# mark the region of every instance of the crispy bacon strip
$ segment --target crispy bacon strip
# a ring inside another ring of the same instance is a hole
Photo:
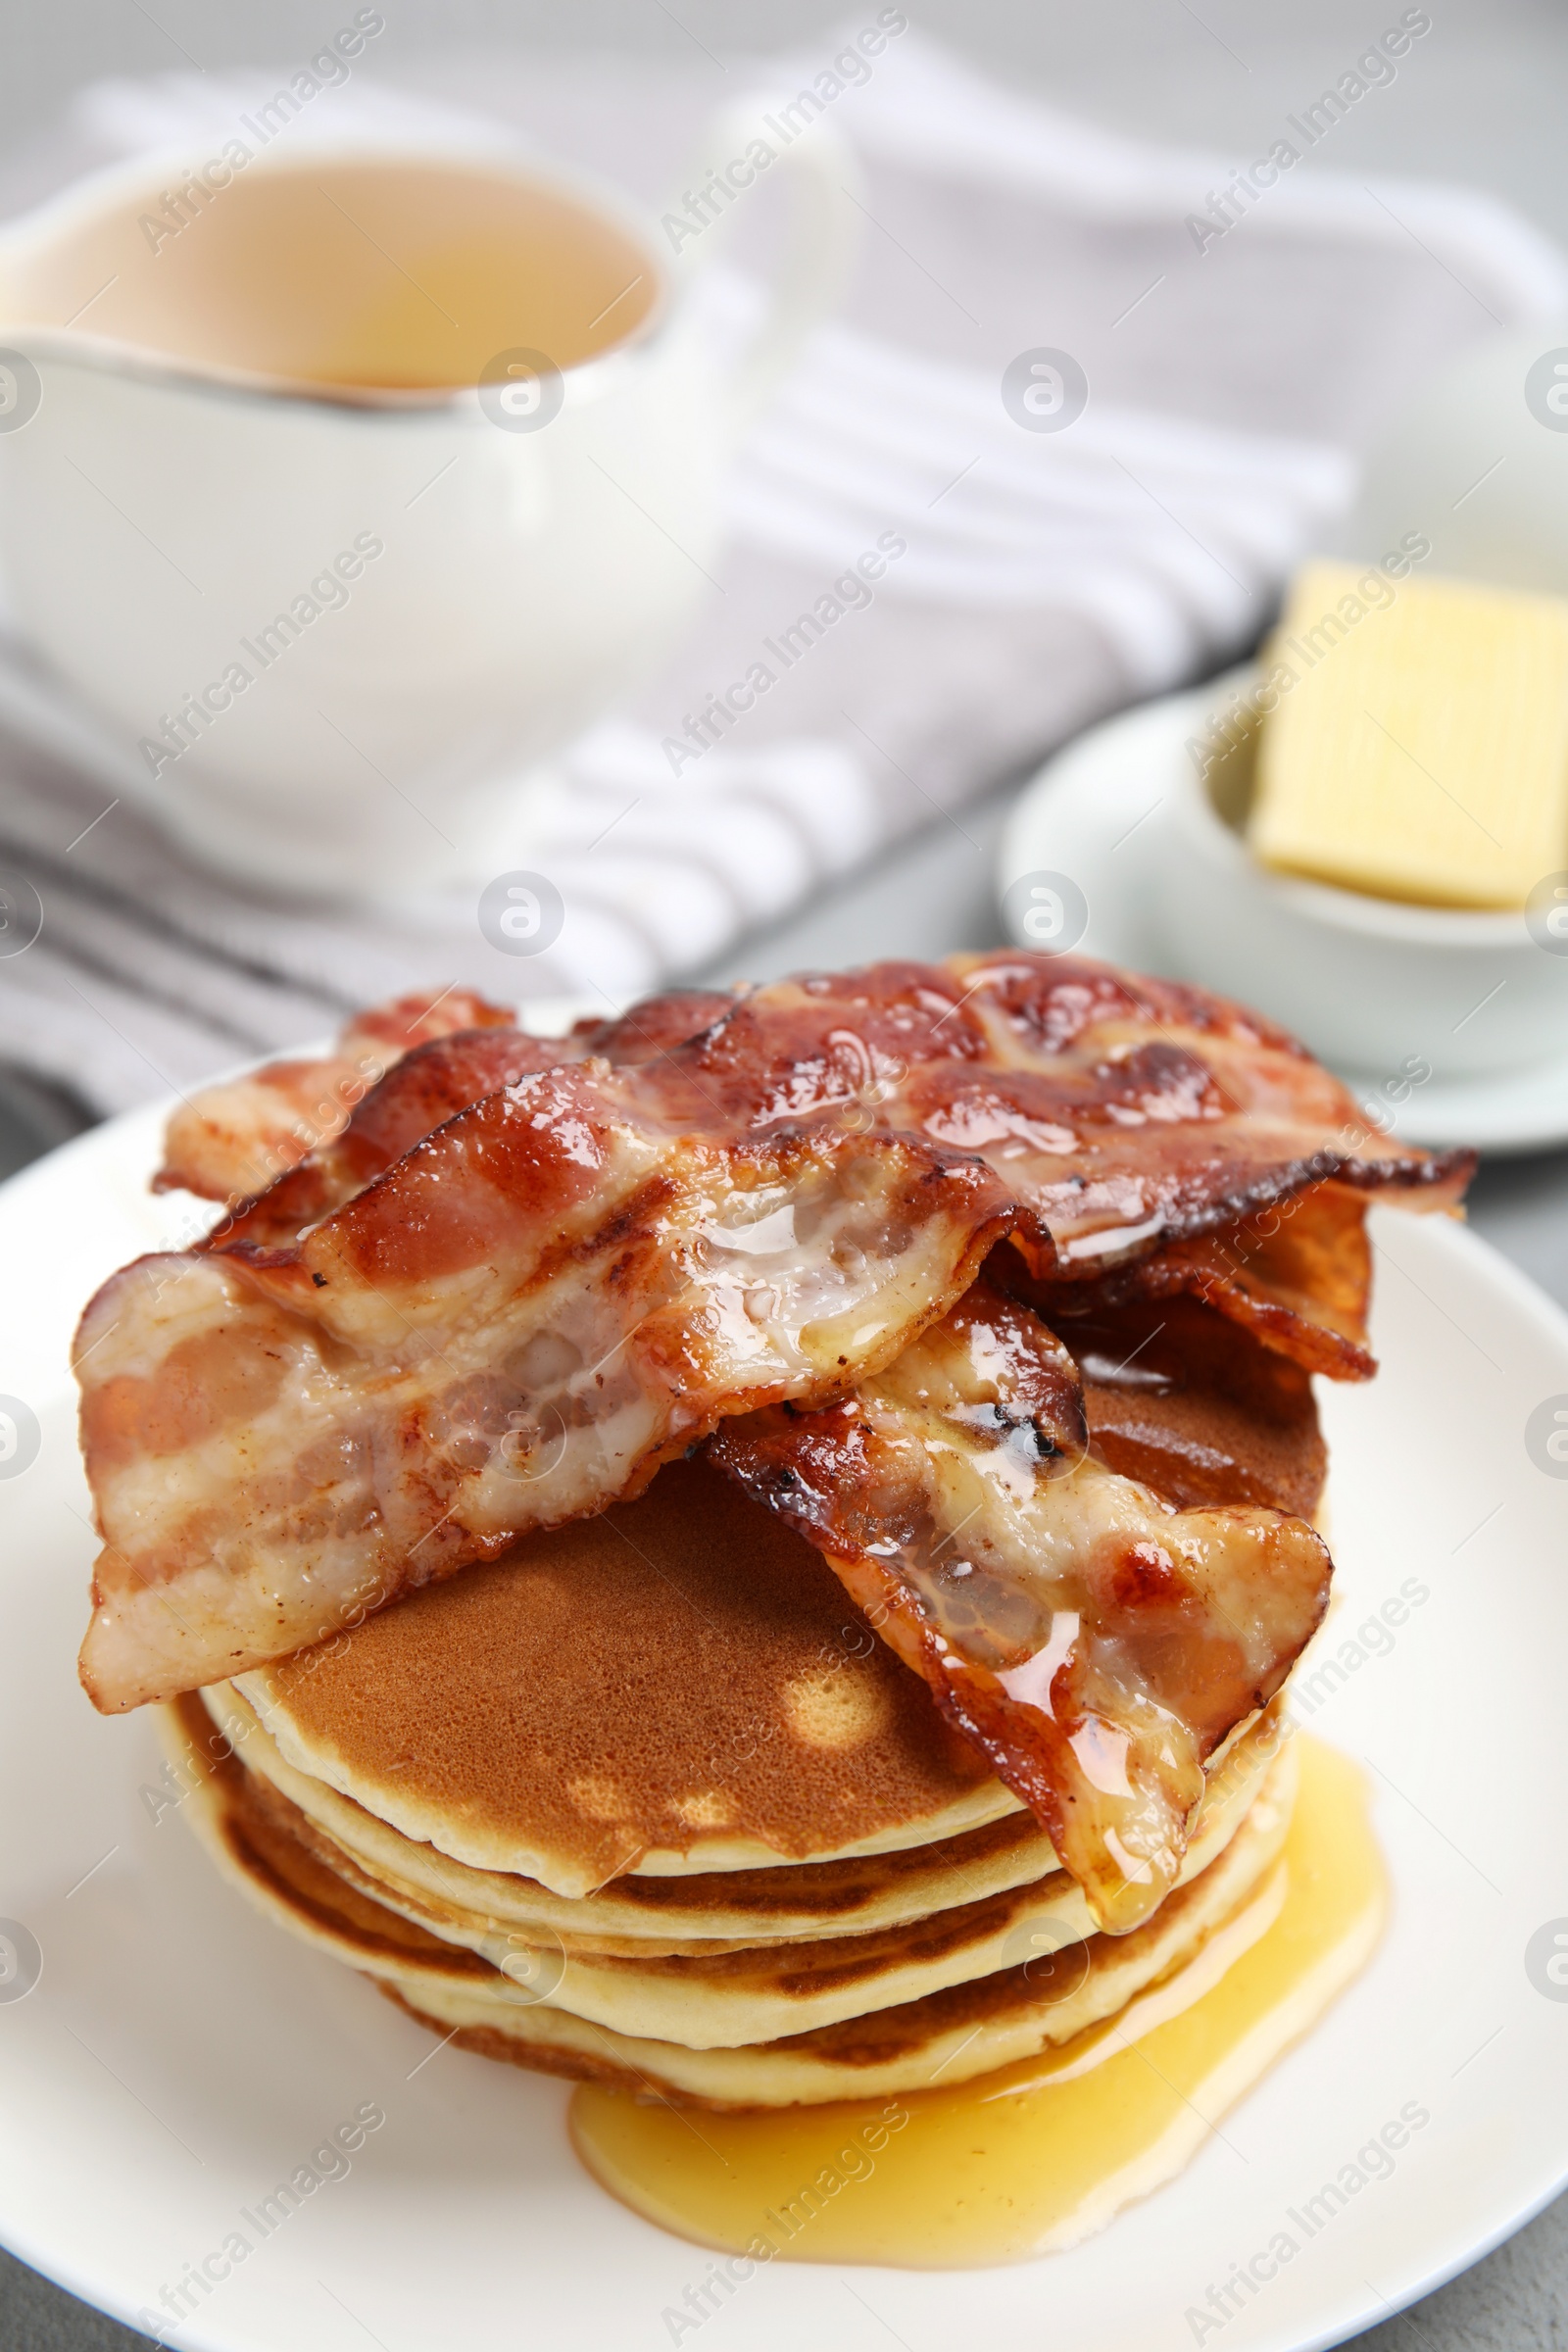
[[[1018,1240],[1041,1282],[1103,1285],[1102,1299],[1197,1294],[1308,1369],[1350,1378],[1367,1376],[1365,1200],[1375,1190],[1416,1206],[1452,1206],[1473,1161],[1393,1145],[1366,1124],[1346,1090],[1280,1030],[1194,987],[1139,979],[1082,960],[1013,953],[933,965],[894,962],[846,976],[810,975],[734,996],[675,991],[554,1045],[493,1043],[493,1061],[459,1045],[428,1048],[418,1057],[422,1099],[389,1081],[357,1111],[341,1144],[311,1154],[309,1179],[246,1208],[244,1231],[288,1240],[304,1220],[340,1203],[413,1143],[417,1118],[447,1115],[513,1073],[590,1054],[643,1069],[662,1117],[692,1132],[732,1137],[792,1121],[831,1119],[840,1130],[906,1132],[984,1157],[1012,1188],[1019,1209]]]
[[[335,1053],[326,1058],[277,1060],[232,1081],[203,1089],[171,1116],[166,1136],[165,1164],[153,1181],[155,1191],[183,1189],[216,1200],[230,1201],[254,1195],[344,1127],[354,1106],[388,1070],[415,1047],[456,1032],[514,1024],[514,1012],[491,1004],[469,990],[453,988],[433,998],[427,993],[409,996],[353,1017],[342,1032]]]
[[[1056,1301],[1051,1327],[1070,1351],[1082,1375],[1091,1447],[1109,1466],[1144,1482],[1179,1507],[1257,1502],[1300,1518],[1312,1518],[1321,1498],[1327,1460],[1310,1375],[1285,1354],[1265,1348],[1245,1328],[1193,1298],[1179,1297],[1068,1312]],[[987,1273],[995,1274],[1008,1251],[994,1251]]]
[[[1277,1691],[1325,1610],[1332,1564],[1322,1541],[1303,1522],[1255,1506],[1180,1510],[1089,1453],[1081,1389],[1071,1356],[1030,1311],[982,1283],[889,1366],[858,1380],[855,1396],[816,1412],[776,1405],[725,1423],[709,1444],[714,1459],[819,1547],[881,1635],[928,1683],[945,1714],[1038,1815],[1106,1931],[1127,1933],[1155,1908],[1178,1877],[1207,1760],[1232,1730]]]
[[[1443,1159],[1381,1136],[1365,1122],[1346,1089],[1280,1029],[1186,984],[1138,978],[1084,959],[1008,952],[950,958],[946,964],[888,963],[846,975],[808,975],[756,989],[666,1057],[665,1085],[732,1124],[754,1127],[834,1111],[848,1123],[910,1129],[985,1156],[1014,1183],[1026,1212],[1020,1226],[1047,1270],[1078,1278],[1171,1242],[1228,1226],[1331,1176],[1361,1190],[1399,1189],[1447,1205],[1472,1164],[1468,1154]]]
[[[612,1020],[579,1022],[570,1035],[581,1052],[597,1054],[623,1067],[652,1062],[708,1031],[734,1007],[746,991],[735,989],[725,992],[676,989],[637,1003],[624,1014]]]
[[[1088,961],[1011,953],[951,959],[947,965],[886,964],[849,976],[811,975],[751,992],[666,1056],[665,1084],[686,1083],[728,1120],[765,1127],[776,1118],[835,1114],[849,1124],[911,1131],[980,1152],[1014,1188],[1020,1210],[1018,1238],[1042,1283],[1104,1283],[1103,1298],[1195,1294],[1307,1369],[1357,1379],[1374,1369],[1365,1335],[1369,1265],[1363,1227],[1365,1200],[1376,1190],[1415,1207],[1452,1207],[1474,1164],[1471,1154],[1441,1158],[1390,1143],[1367,1124],[1347,1091],[1281,1030],[1194,987],[1139,979]],[[628,1017],[657,1021],[661,1000]]]
[[[1135,1300],[1167,1300],[1186,1296],[1211,1305],[1261,1343],[1306,1369],[1340,1379],[1368,1379],[1377,1368],[1366,1340],[1372,1258],[1364,1225],[1368,1195],[1327,1180],[1229,1228],[1170,1244],[1151,1257],[1135,1260],[1089,1285],[1047,1279],[1021,1288],[1048,1317],[1111,1310]]]
[[[439,1127],[467,1107],[530,1075],[576,1057],[566,1041],[541,1039],[508,1026],[472,1030],[417,1047],[396,1064],[356,1107],[342,1132],[314,1151],[253,1200],[242,1201],[213,1239],[219,1243],[248,1242],[271,1246],[288,1246],[305,1227],[349,1201]]]
[[[113,1278],[87,1310],[78,1339],[83,1446],[104,1538],[80,1671],[90,1694],[106,1712],[170,1695],[300,1647],[400,1592],[503,1550],[524,1531],[602,1509],[728,1414],[771,1398],[819,1399],[889,1357],[962,1292],[1009,1217],[1006,1190],[983,1164],[917,1140],[793,1130],[727,1143],[669,1132],[650,1110],[642,1073],[592,1063],[537,1071],[482,1097],[285,1248],[240,1238],[207,1250],[143,1259]]]
[[[1373,1259],[1365,1226],[1369,1195],[1330,1179],[1220,1233],[1175,1246],[1168,1255],[1183,1290],[1217,1306],[1266,1346],[1292,1355],[1307,1369],[1338,1378],[1366,1378],[1377,1370],[1367,1336]],[[1164,1281],[1149,1285],[1150,1297],[1168,1295]]]

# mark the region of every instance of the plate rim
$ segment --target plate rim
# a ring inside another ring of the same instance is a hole
[[[1273,2352],[1323,2352],[1400,2313],[1482,2261],[1524,2228],[1568,2188],[1568,2129],[1565,2123],[1563,2147],[1554,2169],[1522,2202],[1486,2220],[1478,2231],[1423,2267],[1419,2276],[1400,2284],[1396,2297],[1329,2318],[1307,2334],[1272,2333],[1256,2340]],[[1463,1223],[1434,1214],[1422,1218],[1438,1244],[1495,1290],[1568,1362],[1568,1313],[1508,1257]],[[90,1182],[95,1161],[108,1170],[129,1145],[139,1151],[146,1128],[172,1108],[172,1102],[120,1113],[59,1147],[0,1185],[0,1249],[18,1216],[26,1217],[33,1173],[57,1171],[62,1158],[70,1154],[74,1178]],[[0,2242],[23,2263],[95,2310],[104,2311],[134,2330],[138,2306],[59,2238],[47,2243],[43,2232],[18,2227],[14,2218],[0,2211]],[[199,2311],[182,2324],[174,2340],[204,2352],[249,2352],[254,2338],[201,2328]],[[913,2280],[948,2276],[876,2265],[871,2272]],[[1001,2266],[1002,2273],[1038,2267],[1047,2257],[1030,2264]],[[58,1388],[38,1399],[47,1408],[59,1400]]]

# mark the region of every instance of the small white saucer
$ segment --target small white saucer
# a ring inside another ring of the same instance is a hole
[[[1165,933],[1159,914],[1159,883],[1166,852],[1165,819],[1187,744],[1215,704],[1219,681],[1147,704],[1091,729],[1047,762],[1020,794],[1004,832],[999,857],[998,885],[1002,895],[1022,875],[1044,872],[1070,878],[1089,906],[1088,926],[1075,944],[1083,953],[1155,974],[1204,983],[1205,973],[1186,966]],[[1469,1145],[1496,1153],[1521,1153],[1568,1143],[1568,1054],[1494,1075],[1428,1079],[1399,1103],[1389,1102],[1374,1076],[1346,1068],[1339,1072],[1384,1129],[1430,1147]],[[1035,944],[1009,915],[1009,927],[1020,945]]]

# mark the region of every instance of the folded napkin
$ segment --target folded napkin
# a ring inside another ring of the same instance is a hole
[[[502,956],[480,934],[475,888],[389,907],[283,905],[198,870],[133,808],[124,760],[11,635],[0,634],[0,1053],[108,1110],[189,1086],[221,1065],[332,1029],[346,1007],[418,985],[472,984],[507,1001],[564,991],[608,1005],[715,959],[737,940],[1120,705],[1199,676],[1256,641],[1290,569],[1349,501],[1356,452],[1392,406],[1474,338],[1568,308],[1568,270],[1554,249],[1499,203],[1458,190],[1337,178],[1314,160],[1242,202],[1232,161],[1112,136],[1002,88],[908,28],[867,61],[851,25],[808,54],[685,72],[577,56],[399,60],[391,31],[276,134],[308,142],[361,122],[388,128],[486,121],[624,184],[662,214],[702,162],[704,115],[742,87],[815,95],[862,165],[863,255],[838,318],[819,330],[734,466],[718,585],[663,677],[567,751],[503,864],[544,872],[568,909],[559,940],[535,958]],[[96,162],[173,142],[200,158],[294,76],[179,76],[89,88],[54,137],[10,167],[4,191],[15,209]],[[1032,430],[1010,364],[1043,348],[1067,352],[1087,381],[1088,403],[1064,430]],[[760,659],[777,681],[718,742],[694,751],[687,720]],[[742,333],[760,293],[742,268],[717,265],[707,288],[715,339]],[[42,930],[24,953],[5,955],[5,891],[24,908],[29,883],[43,905]],[[881,549],[886,566],[863,597],[845,583],[862,554]]]

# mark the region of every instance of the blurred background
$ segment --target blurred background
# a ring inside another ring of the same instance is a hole
[[[1441,0],[1429,13],[1333,0],[926,0],[882,15],[773,0],[388,2],[347,83],[319,100],[503,122],[660,212],[717,109],[758,86],[799,88],[861,24],[901,19],[868,73],[832,101],[831,128],[857,157],[859,253],[851,275],[724,471],[711,559],[665,652],[564,745],[499,829],[491,867],[363,900],[208,870],[139,795],[132,747],[33,644],[20,599],[0,630],[0,886],[37,889],[45,914],[35,945],[0,966],[0,1174],[9,1174],[103,1116],[331,1030],[354,1003],[405,984],[464,979],[505,998],[568,993],[595,1006],[675,979],[722,980],[993,944],[1006,936],[1007,831],[1039,763],[1113,713],[1226,673],[1257,647],[1301,558],[1354,537],[1363,461],[1478,353],[1568,344],[1568,185],[1560,167],[1568,17],[1544,0]],[[156,145],[207,150],[209,129],[282,81],[353,14],[283,0],[68,0],[48,11],[1,1],[0,216],[17,217],[82,171]],[[1554,2208],[1465,2277],[1362,2340],[1384,2348],[1565,2344],[1568,2227]],[[1568,1086],[1554,1079],[1483,1165],[1471,1212],[1479,1229],[1568,1304]],[[885,533],[898,540],[866,601],[847,593],[760,715],[723,733],[690,722]],[[5,2258],[0,2271],[0,2341],[27,2352],[139,2341]],[[705,296],[716,354],[745,339],[783,232],[772,203],[729,246]],[[484,926],[480,883],[541,873],[562,898],[562,925],[525,960]],[[1087,401],[1059,431],[1023,415],[1006,370],[1042,352],[1082,368]],[[116,484],[127,565],[183,553],[133,467]],[[1391,68],[1307,136],[1300,119],[1387,31],[1421,19]],[[1408,523],[1434,531],[1506,510],[1456,473]],[[1239,171],[1288,137],[1301,155],[1266,193],[1223,201]],[[363,753],[377,774],[397,757],[390,739]],[[675,511],[646,518],[668,541],[684,531]]]

